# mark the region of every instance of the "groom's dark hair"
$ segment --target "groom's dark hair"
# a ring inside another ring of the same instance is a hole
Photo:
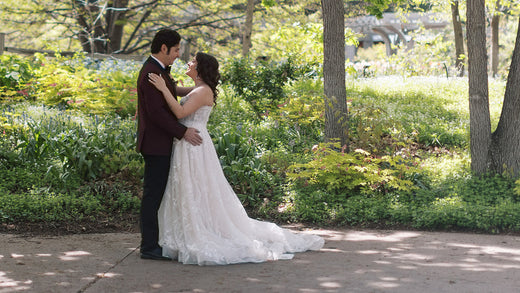
[[[170,48],[180,43],[181,38],[180,34],[175,31],[171,29],[162,29],[158,32],[157,32],[152,41],[151,48],[151,52],[152,54],[159,53],[163,44],[167,46],[169,52]]]

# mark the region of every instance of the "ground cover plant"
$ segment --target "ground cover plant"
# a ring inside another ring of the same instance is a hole
[[[235,59],[223,64],[224,78],[218,102],[210,119],[209,128],[225,174],[251,216],[279,222],[302,222],[321,226],[330,225],[478,231],[492,233],[520,231],[520,184],[506,174],[477,178],[469,171],[468,140],[467,81],[458,78],[401,76],[369,78],[352,78],[347,81],[347,96],[350,114],[350,149],[323,143],[323,90],[319,70],[301,70],[284,83],[275,85],[284,92],[265,114],[257,110],[252,102],[237,95],[235,80],[245,84],[262,84],[261,76],[253,76],[254,80],[237,79],[241,73]],[[11,230],[33,225],[72,232],[95,231],[102,229],[136,229],[140,201],[143,161],[135,150],[135,76],[140,63],[125,61],[94,61],[84,56],[70,58],[24,57],[3,54],[0,65],[2,88],[0,111],[0,221],[3,230]],[[492,118],[495,126],[500,111],[504,82],[498,79],[490,81]],[[269,72],[281,67],[276,63],[242,62],[256,71]],[[173,73],[176,79],[188,83],[183,75],[184,64],[176,62]]]

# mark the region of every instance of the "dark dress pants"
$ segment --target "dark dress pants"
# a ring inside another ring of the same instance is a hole
[[[141,252],[154,250],[159,247],[158,242],[159,235],[158,226],[158,212],[165,190],[168,179],[170,164],[170,156],[143,155],[145,164],[144,177],[144,183],[143,196],[141,202],[141,208],[140,212],[141,218],[140,222],[141,234]]]

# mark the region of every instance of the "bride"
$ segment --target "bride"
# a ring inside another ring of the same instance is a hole
[[[210,265],[219,265],[250,262],[261,262],[280,259],[291,259],[294,253],[309,250],[319,250],[324,244],[323,238],[315,235],[293,233],[274,224],[249,218],[244,208],[225,177],[206,125],[218,93],[216,88],[220,77],[217,60],[211,55],[199,52],[189,64],[186,74],[194,80],[195,88],[178,102],[167,88],[162,77],[153,73],[149,75],[150,82],[161,91],[169,106],[183,125],[198,129],[203,140],[202,146],[194,146],[183,140],[174,141],[170,173],[166,189],[159,211],[159,243],[163,248],[163,255],[187,264]]]

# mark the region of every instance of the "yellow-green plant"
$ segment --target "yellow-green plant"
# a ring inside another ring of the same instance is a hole
[[[124,72],[120,70],[94,70],[87,66],[83,56],[76,56],[70,59],[58,55],[56,59],[48,59],[36,72],[36,80],[39,86],[37,96],[45,104],[51,106],[57,106],[67,109],[77,109],[87,113],[96,114],[115,113],[121,116],[135,115],[137,101],[136,86],[136,81],[137,69],[130,72]]]
[[[341,149],[338,143],[331,144],[321,143],[313,148],[314,154],[312,160],[306,163],[293,165],[287,175],[292,180],[299,180],[305,185],[315,185],[328,191],[338,194],[360,192],[368,194],[375,191],[385,193],[393,190],[408,191],[415,189],[414,182],[412,181],[416,174],[420,172],[417,161],[406,161],[400,157],[395,157],[387,156],[379,157],[372,155],[368,152],[361,149],[357,149],[352,152],[345,152],[345,149]]]

